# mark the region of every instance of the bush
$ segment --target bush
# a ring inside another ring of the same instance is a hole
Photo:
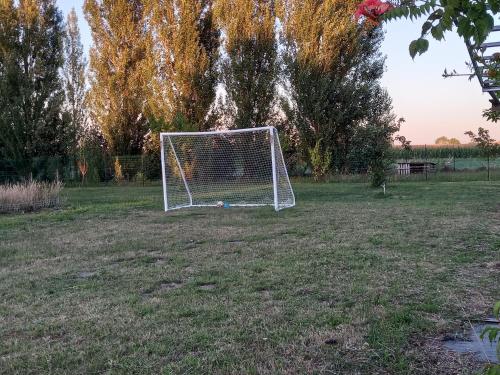
[[[377,160],[373,162],[371,167],[369,171],[370,172],[371,182],[372,187],[380,187],[386,182],[387,172],[389,168],[388,167],[384,161],[385,160]]]
[[[497,327],[491,326],[493,327],[488,327],[484,329],[480,336],[482,341],[487,336],[492,344],[497,340],[500,339],[500,326],[495,326]],[[491,364],[487,366],[485,373],[487,375],[500,375],[500,364]],[[497,320],[500,319],[500,301],[495,304],[494,309],[494,315]],[[500,341],[497,341],[497,355],[500,360]]]
[[[15,212],[22,212],[35,211],[44,208],[58,207],[60,204],[60,193],[63,187],[62,183],[58,181],[54,182],[39,182],[32,181],[28,182],[11,184],[0,186],[0,213]]]
[[[310,158],[313,170],[313,176],[316,181],[325,179],[328,173],[331,169],[332,161],[332,154],[330,149],[323,150],[322,144],[322,140],[317,140],[315,147],[310,150]]]

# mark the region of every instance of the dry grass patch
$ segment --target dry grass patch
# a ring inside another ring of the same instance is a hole
[[[59,207],[60,203],[60,194],[63,187],[62,183],[58,181],[54,182],[45,182],[29,181],[15,184],[0,185],[0,213],[17,212],[27,212],[36,211],[45,208]]]

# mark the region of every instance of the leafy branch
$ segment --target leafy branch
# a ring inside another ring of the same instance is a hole
[[[393,2],[395,7],[381,16],[385,20],[404,18],[412,20],[423,17],[427,17],[422,26],[420,37],[411,42],[409,48],[410,55],[414,58],[418,55],[425,53],[428,49],[429,45],[428,37],[430,36],[437,40],[443,40],[447,31],[453,31],[455,28],[459,36],[468,41],[473,41],[473,45],[477,48],[484,42],[494,26],[494,17],[500,10],[500,0],[430,0],[426,1],[418,0],[403,0]]]
[[[480,337],[482,341],[486,336],[491,343],[500,338],[500,325],[493,327],[495,326],[486,327],[482,332]],[[486,375],[500,375],[500,365],[496,364],[490,364],[486,370]],[[498,321],[500,318],[500,301],[495,304],[494,309],[494,316]],[[497,355],[500,359],[500,340],[497,344]]]

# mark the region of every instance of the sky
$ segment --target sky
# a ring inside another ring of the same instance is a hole
[[[446,67],[449,71],[455,69],[460,73],[468,73],[465,63],[469,60],[465,45],[455,33],[448,33],[444,42],[431,41],[429,51],[423,55],[412,60],[408,51],[409,43],[420,35],[419,30],[423,20],[418,20],[413,23],[408,20],[391,21],[384,26],[386,33],[381,52],[387,56],[386,71],[381,84],[387,89],[393,100],[394,111],[397,116],[406,120],[399,133],[415,144],[434,144],[435,139],[441,136],[454,137],[465,143],[469,140],[463,133],[468,130],[475,130],[480,126],[488,128],[492,137],[500,140],[500,124],[490,124],[482,118],[482,111],[490,106],[488,95],[481,92],[481,88],[476,80],[469,81],[467,77],[450,78],[444,79],[442,75]],[[58,4],[65,16],[73,6],[77,11],[83,44],[87,52],[92,42],[89,28],[82,12],[83,0],[58,0]]]

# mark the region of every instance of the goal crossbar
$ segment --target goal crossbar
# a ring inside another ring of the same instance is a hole
[[[165,211],[190,207],[252,207],[273,206],[276,211],[295,206],[295,198],[286,168],[277,131],[273,126],[255,128],[197,132],[160,132],[162,177]]]
[[[194,132],[161,132],[160,137],[164,135],[173,136],[182,136],[205,135],[228,134],[232,134],[252,132],[266,130],[271,131],[272,129],[277,130],[272,126],[267,126],[265,127],[249,128],[230,130],[216,130],[212,131]]]

